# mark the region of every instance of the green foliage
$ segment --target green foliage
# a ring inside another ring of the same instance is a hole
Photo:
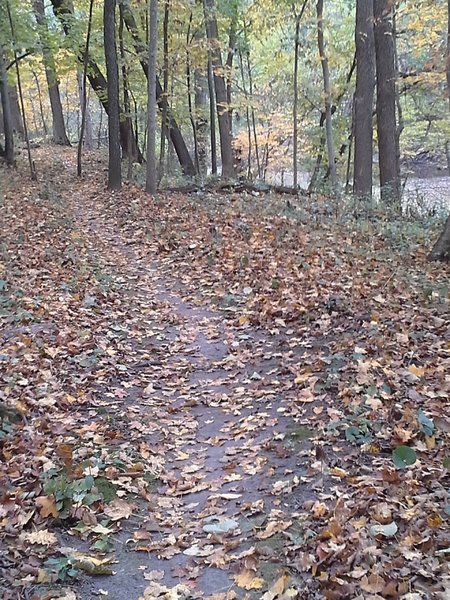
[[[405,469],[409,466],[413,465],[417,460],[416,452],[410,446],[401,445],[394,449],[392,455],[393,461],[397,469]]]
[[[54,582],[64,582],[75,578],[78,574],[78,572],[72,565],[69,558],[63,556],[61,557],[52,557],[47,559],[44,563],[44,567],[48,573],[49,579]]]
[[[72,508],[76,505],[82,505],[89,506],[103,499],[101,494],[95,486],[95,479],[90,475],[85,476],[83,479],[71,480],[67,472],[65,470],[58,472],[50,472],[44,484],[44,493],[55,498],[57,510],[61,519],[67,519],[71,514]]]

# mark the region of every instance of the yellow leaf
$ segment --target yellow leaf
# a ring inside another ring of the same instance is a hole
[[[425,373],[426,369],[423,367],[419,367],[414,364],[413,364],[408,368],[409,372],[418,377],[422,377]]]
[[[439,514],[435,513],[432,514],[427,517],[427,523],[430,528],[435,529],[440,528],[443,522],[442,519]]]
[[[330,469],[330,475],[342,479],[348,476],[348,472],[338,467],[334,467]]]
[[[254,572],[248,569],[245,569],[235,576],[234,579],[237,585],[242,588],[247,590],[256,589],[261,589],[264,585],[265,581],[261,578],[255,577]]]
[[[428,449],[431,450],[435,448],[436,443],[435,436],[426,436],[425,438],[425,442]]]
[[[282,595],[290,579],[288,575],[284,574],[280,577],[279,577],[266,593],[262,596],[262,600],[275,600],[277,597]]]

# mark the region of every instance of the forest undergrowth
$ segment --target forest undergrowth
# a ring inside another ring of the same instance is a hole
[[[450,510],[450,336],[448,267],[425,260],[436,232],[424,220],[411,221],[353,207],[351,215],[324,197],[289,199],[265,194],[211,192],[159,194],[155,200],[130,184],[117,194],[105,191],[105,173],[98,155],[91,154],[83,179],[75,178],[75,151],[44,148],[35,153],[40,182],[30,182],[22,162],[16,171],[1,168],[0,316],[1,320],[0,462],[0,584],[2,598],[196,598],[216,599],[363,598],[443,599],[450,597]]]

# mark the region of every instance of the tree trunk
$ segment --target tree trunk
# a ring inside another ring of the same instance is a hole
[[[235,9],[230,25],[227,57],[226,62],[226,82],[227,102],[229,117],[230,131],[232,136],[233,128],[233,118],[232,95],[232,77],[234,56],[236,48],[237,38],[237,12]]]
[[[16,48],[17,41],[16,40],[15,29],[9,2],[10,1],[6,0],[6,8],[11,34],[11,39],[14,50],[13,54],[14,56],[17,80],[17,84],[23,123],[23,128],[30,171],[31,180],[37,181],[37,175],[34,162],[32,159],[30,142],[27,125],[24,102],[24,99],[21,81],[21,77],[18,56]]]
[[[331,180],[332,190],[334,194],[338,194],[338,183],[336,165],[336,158],[333,138],[332,119],[332,101],[330,77],[329,71],[328,60],[325,50],[323,20],[323,0],[318,0],[317,5],[318,39],[318,47],[322,66],[325,100],[326,130],[326,135],[329,167]]]
[[[108,122],[109,153],[108,174],[108,190],[120,190],[121,186],[121,166],[120,133],[119,125],[120,119],[119,96],[119,80],[115,28],[115,18],[116,0],[104,0],[104,43],[108,88],[108,103],[109,107]]]
[[[158,0],[150,0],[149,13],[150,24],[149,29],[148,74],[148,100],[147,121],[148,125],[147,142],[147,159],[146,190],[148,194],[155,195],[157,188],[156,144],[156,118],[157,108],[156,85],[157,53],[157,36],[158,32],[157,25]]]
[[[159,160],[159,168],[158,179],[160,182],[164,175],[164,171],[166,150],[166,137],[170,141],[169,125],[167,116],[168,102],[169,72],[169,30],[170,8],[170,0],[165,0],[164,5],[163,34],[163,83],[162,90],[163,96],[166,100],[162,108],[161,115],[160,153]]]
[[[48,89],[52,114],[53,124],[53,140],[55,144],[71,146],[66,133],[58,82],[56,74],[56,68],[53,55],[49,45],[48,34],[48,29],[43,0],[33,0],[33,6],[36,19],[39,26],[39,34]]]
[[[19,102],[19,97],[16,85],[8,85],[8,94],[10,99],[10,103],[12,118],[13,129],[15,133],[19,134],[20,136],[24,136],[24,129],[22,116],[20,107]]]
[[[46,122],[45,117],[42,99],[42,94],[38,76],[34,69],[31,70],[35,82],[38,95],[39,107],[42,125],[45,137],[46,136],[48,135],[48,130]]]
[[[87,58],[89,54],[89,48],[92,24],[93,6],[94,0],[90,0],[87,32],[86,39],[86,45],[84,55],[84,62],[82,75],[79,70],[77,73],[79,89],[79,93],[81,109],[81,126],[77,149],[77,175],[80,177],[82,173],[82,154],[83,142],[87,121],[88,111],[87,96],[87,92],[86,88],[87,84]],[[92,145],[92,125],[90,122],[90,141]]]
[[[400,184],[396,134],[396,98],[395,75],[395,57],[392,19],[394,0],[374,0],[374,10],[376,61],[377,93],[377,122],[380,180],[381,194],[382,200],[389,203],[400,204]]]
[[[199,159],[198,142],[196,122],[192,100],[191,69],[191,59],[190,55],[191,37],[191,30],[193,14],[191,10],[186,37],[186,85],[187,89],[188,111],[193,132],[194,148],[194,159],[197,172],[199,172]]]
[[[3,117],[3,127],[5,143],[4,156],[8,166],[14,166],[14,146],[13,127],[12,114],[10,102],[10,97],[8,92],[7,75],[5,62],[3,45],[0,42],[0,93]]]
[[[294,96],[293,119],[293,187],[298,188],[298,105],[299,101],[298,86],[299,62],[300,38],[300,23],[308,2],[308,0],[304,0],[303,5],[299,14],[295,14],[295,21],[294,66]]]
[[[219,44],[217,23],[216,16],[215,0],[203,0],[205,16],[206,31],[210,47],[214,78],[214,84],[216,100],[216,106],[218,118],[222,165],[222,176],[225,178],[234,178],[234,166],[232,146],[232,139],[229,109],[227,99],[226,80],[224,76],[224,68]]]
[[[244,93],[246,108],[247,141],[248,146],[247,161],[247,179],[250,180],[252,179],[252,136],[250,114],[249,95],[247,89],[242,52],[239,48],[239,59],[243,93]]]
[[[356,25],[355,34],[357,67],[356,76],[356,89],[354,97],[354,182],[353,191],[356,196],[368,199],[372,197],[373,165],[373,103],[375,87],[375,47],[373,17],[373,0],[357,0],[356,13]]]
[[[447,29],[447,38],[446,59],[446,71],[447,89],[449,104],[450,109],[450,0],[448,0],[447,4],[448,10],[447,16],[448,20]]]
[[[87,150],[94,150],[94,133],[93,128],[92,117],[89,100],[86,88],[86,100],[85,119],[85,123],[83,141],[83,147]],[[82,112],[82,110],[84,95],[83,89],[84,89],[82,73],[78,73],[78,84],[79,90],[80,108]]]
[[[190,176],[194,176],[196,172],[194,164],[188,150],[180,129],[169,107],[168,100],[164,95],[159,79],[157,77],[156,82],[156,90],[158,106],[162,111],[166,110],[169,127],[170,138],[174,147],[184,174]],[[147,46],[141,40],[135,19],[129,5],[128,0],[119,0],[122,4],[124,21],[132,37],[136,53],[139,57],[140,63],[146,77],[148,78],[148,58]]]
[[[298,89],[298,78],[299,56],[299,49],[300,43],[299,39],[300,27],[300,16],[296,15],[295,33],[294,66],[294,95],[293,118],[293,187],[298,188],[298,96],[299,98]]]
[[[211,155],[211,169],[212,175],[217,175],[218,170],[217,167],[217,152],[216,129],[216,110],[214,86],[213,70],[210,51],[208,48],[208,87],[209,95],[210,117],[210,133]]]
[[[97,95],[106,113],[109,114],[108,89],[108,85],[106,80],[95,61],[88,55],[87,60],[88,69],[87,73],[90,84]],[[120,121],[120,141],[124,155],[127,156],[131,138],[132,157],[136,160],[142,163],[143,158],[135,141],[131,119],[127,119]],[[51,0],[54,13],[59,19],[66,35],[70,35],[71,23],[74,18],[74,12],[73,5],[71,0]],[[84,53],[80,48],[77,52],[77,58],[82,66],[84,63]]]
[[[207,85],[206,76],[200,67],[194,70],[194,79],[195,91],[194,98],[195,114],[197,138],[199,176],[202,181],[207,172]]]
[[[434,246],[428,257],[432,262],[437,260],[445,262],[450,262],[450,214],[445,224],[444,229]]]

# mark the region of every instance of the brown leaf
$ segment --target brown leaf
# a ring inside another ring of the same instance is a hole
[[[57,518],[59,515],[56,505],[55,498],[52,496],[40,496],[36,498],[35,502],[39,509],[40,514],[42,518],[47,518],[51,516]]]

